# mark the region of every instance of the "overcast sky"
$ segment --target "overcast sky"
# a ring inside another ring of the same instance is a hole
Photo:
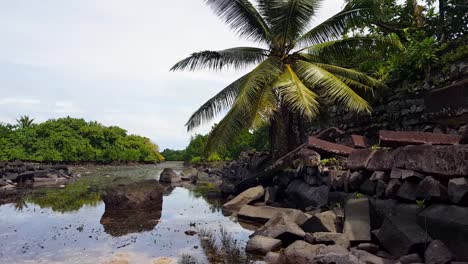
[[[203,0],[32,0],[5,0],[0,2],[0,94],[0,122],[13,123],[19,115],[28,115],[40,122],[53,118],[69,116],[95,120],[107,125],[117,125],[133,133],[151,138],[163,148],[185,148],[191,135],[186,132],[184,125],[191,113],[199,106],[243,72],[220,73],[200,72],[171,73],[168,68],[194,51],[223,49],[231,47],[251,45],[244,40],[240,40],[203,4]],[[325,0],[317,22],[331,16],[342,8],[344,0]],[[205,132],[207,128],[197,131]]]

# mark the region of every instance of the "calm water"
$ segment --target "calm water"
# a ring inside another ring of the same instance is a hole
[[[74,186],[63,190],[42,191],[32,197],[26,199],[24,203],[0,205],[0,263],[106,263],[115,258],[124,258],[133,263],[150,263],[159,257],[180,257],[183,253],[195,256],[203,263],[209,263],[198,236],[187,236],[183,231],[200,229],[211,230],[218,234],[221,227],[233,236],[243,246],[252,232],[245,229],[233,219],[224,216],[218,206],[213,202],[209,202],[204,198],[185,188],[176,188],[167,192],[164,198],[162,212],[151,212],[135,215],[121,215],[113,218],[105,215],[105,205],[96,194],[102,186],[114,182],[137,181],[141,179],[156,178],[163,167],[167,167],[168,163],[156,166],[101,168],[76,168],[83,173],[83,179]],[[81,183],[85,183],[88,191],[84,194],[80,193]],[[178,170],[182,169],[181,164],[174,163],[169,165]],[[71,201],[67,200],[71,195]]]

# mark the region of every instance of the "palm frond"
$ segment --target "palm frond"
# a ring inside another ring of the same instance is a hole
[[[215,13],[225,21],[239,36],[256,41],[269,43],[271,33],[269,28],[261,16],[252,4],[252,3],[247,0],[205,0],[205,3],[213,9]]]
[[[320,88],[319,93],[324,95],[327,98],[338,102],[346,106],[348,109],[359,112],[364,111],[370,112],[371,108],[367,102],[345,83],[333,74],[315,64],[304,61],[299,61],[295,64],[299,78],[309,87],[315,87]]]
[[[367,36],[365,37],[358,36],[330,41],[318,44],[305,48],[309,54],[312,54],[318,57],[322,57],[326,60],[338,60],[358,55],[364,56],[373,52],[380,51],[387,52],[399,50],[403,49],[403,45],[398,38],[390,37],[379,37]]]
[[[192,71],[200,69],[205,69],[220,70],[227,68],[241,69],[247,66],[261,62],[267,58],[268,54],[268,50],[251,47],[239,47],[218,51],[205,51],[194,53],[189,57],[179,62],[172,67],[170,71],[188,70]]]
[[[359,71],[338,66],[329,64],[319,63],[313,63],[316,65],[331,73],[359,83],[366,86],[365,87],[378,88],[385,87],[385,84],[378,80],[366,74]],[[364,86],[360,86],[360,87],[364,87]]]
[[[299,113],[305,117],[311,120],[317,116],[319,112],[318,106],[319,106],[318,100],[318,95],[304,85],[293,70],[290,65],[286,65],[284,73],[280,77],[276,85],[283,100],[286,105],[293,111]]]
[[[309,46],[341,38],[346,29],[355,24],[366,22],[370,21],[369,15],[371,11],[372,1],[365,0],[363,1],[353,1],[347,4],[343,10],[326,20],[309,31],[299,38],[297,42],[298,46]]]
[[[196,111],[192,115],[186,124],[188,131],[191,131],[197,127],[207,123],[212,120],[215,116],[224,111],[230,108],[234,102],[245,79],[246,79],[247,75],[246,74],[229,85],[205,103]]]
[[[236,136],[244,129],[251,127],[256,116],[264,102],[261,101],[268,89],[271,89],[270,83],[277,78],[282,71],[281,61],[273,58],[269,58],[263,62],[248,74],[243,81],[236,99],[230,110],[217,126],[213,129],[209,135],[206,147],[208,151],[213,150],[214,146],[218,146],[227,142]]]
[[[277,39],[272,40],[280,47],[277,48],[284,49],[288,45],[294,42],[302,33],[308,25],[311,19],[320,5],[321,0],[291,0],[287,1],[281,0],[259,0],[259,7],[260,11],[270,26],[273,36]]]

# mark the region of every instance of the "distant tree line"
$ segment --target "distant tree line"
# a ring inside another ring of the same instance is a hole
[[[42,162],[100,162],[104,163],[111,162],[145,162],[150,163],[163,161],[164,157],[159,152],[159,147],[147,138],[135,135],[128,135],[126,130],[115,126],[106,127],[97,122],[87,122],[83,119],[77,119],[69,117],[51,120],[36,125],[33,119],[23,115],[15,124],[0,123],[0,160],[6,161],[11,160],[18,160]]]
[[[268,127],[262,127],[253,131],[245,130],[231,141],[219,146],[216,151],[210,153],[206,152],[206,146],[208,138],[208,135],[196,135],[192,137],[188,146],[183,150],[178,150],[166,149],[161,153],[166,159],[168,161],[187,161],[196,164],[205,161],[211,162],[222,161],[227,161],[237,159],[242,151],[256,150],[257,151],[269,151],[270,147]]]

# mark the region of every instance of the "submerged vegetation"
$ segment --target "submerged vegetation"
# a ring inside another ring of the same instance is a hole
[[[38,124],[33,124],[34,119],[22,115],[17,125],[5,124],[0,124],[0,160],[21,160],[43,162],[100,162],[104,163],[111,162],[159,162],[165,160],[159,152],[159,147],[147,138],[127,134],[126,130],[115,126],[108,127],[96,122],[87,122],[83,119],[77,119],[68,117],[48,121]]]

